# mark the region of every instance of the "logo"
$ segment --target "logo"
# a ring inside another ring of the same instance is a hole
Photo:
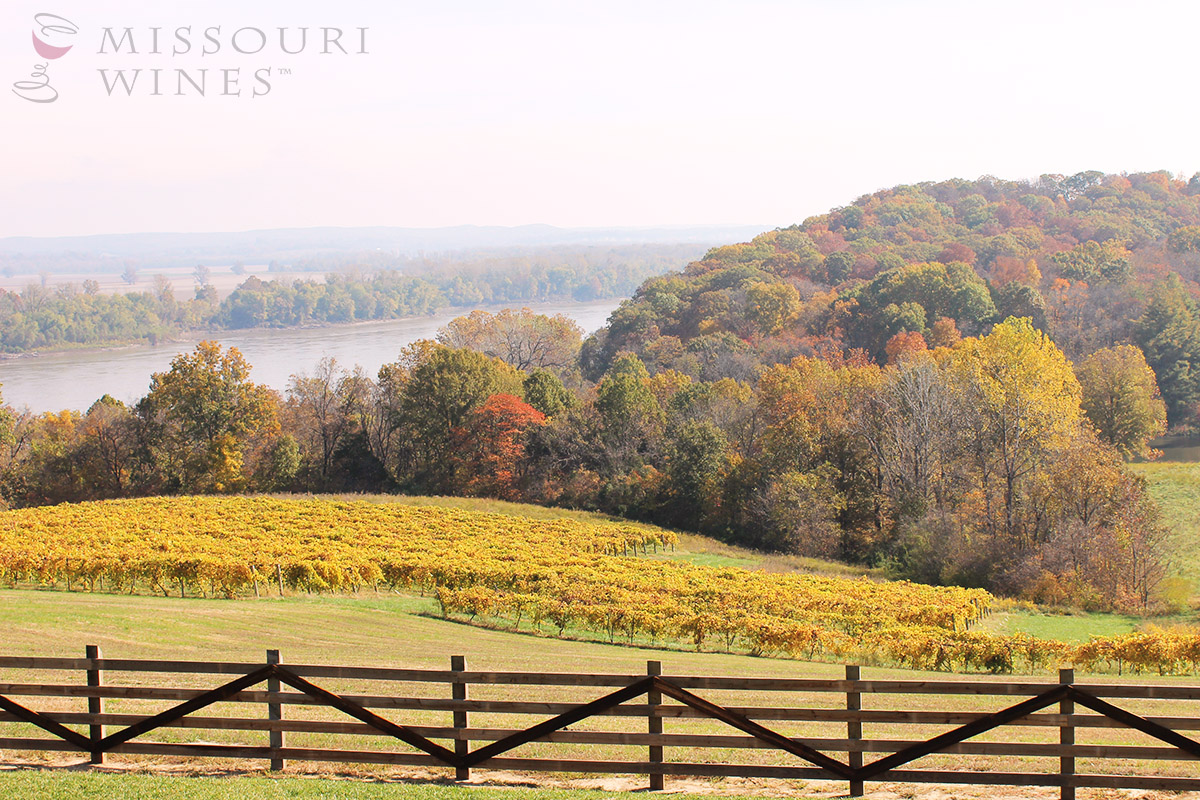
[[[58,91],[51,85],[49,72],[50,63],[65,56],[73,47],[72,39],[79,33],[78,27],[68,20],[60,16],[47,13],[41,13],[34,16],[35,27],[32,32],[32,40],[34,51],[44,61],[35,63],[29,80],[16,81],[13,85],[13,93],[28,101],[38,103],[53,103],[59,98]]]
[[[93,69],[104,97],[259,98],[271,94],[276,77],[293,75],[293,69],[338,57],[369,56],[367,27],[261,27],[187,24],[173,27],[104,26],[83,34],[85,39],[99,32],[99,48],[89,54],[85,48],[80,68],[89,60],[102,65]],[[38,60],[28,78],[11,84],[13,93],[29,102],[41,104],[55,103],[61,95],[52,83],[52,65],[73,51],[81,29],[63,16],[41,12],[33,17],[32,46]]]

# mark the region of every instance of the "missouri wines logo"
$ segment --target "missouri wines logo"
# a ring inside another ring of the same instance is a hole
[[[252,27],[179,25],[146,27],[110,26],[96,28],[98,42],[94,55],[106,65],[97,69],[98,87],[105,97],[186,97],[259,98],[270,94],[278,77],[293,75],[292,59],[303,54],[338,57],[368,55],[368,27]],[[43,104],[56,102],[60,96],[52,81],[52,64],[74,49],[80,28],[60,15],[48,13],[35,14],[32,42],[38,60],[28,78],[13,82],[12,92],[26,101]],[[246,58],[257,60],[247,65]]]
[[[13,85],[13,90],[16,95],[31,102],[43,104],[58,101],[59,94],[52,84],[50,71],[51,63],[65,56],[74,46],[73,39],[80,31],[75,24],[57,14],[39,13],[33,17],[32,46],[40,61],[35,63],[28,79],[16,81]]]

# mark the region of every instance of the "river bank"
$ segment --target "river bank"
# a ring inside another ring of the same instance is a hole
[[[473,309],[456,307],[426,316],[300,328],[264,328],[196,332],[169,342],[61,350],[0,361],[0,390],[6,403],[15,407],[28,406],[33,412],[54,411],[66,408],[85,410],[104,393],[130,403],[146,394],[152,374],[167,369],[175,355],[191,350],[199,341],[216,340],[226,347],[237,347],[253,367],[251,379],[285,392],[290,376],[311,371],[322,357],[330,356],[349,367],[357,364],[373,376],[383,364],[394,360],[404,346],[420,339],[431,338],[449,321]],[[563,314],[575,320],[586,333],[601,328],[622,299],[582,302],[510,304],[484,308],[526,307],[545,315]]]

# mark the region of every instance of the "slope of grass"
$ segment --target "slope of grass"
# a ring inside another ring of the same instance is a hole
[[[1192,592],[1200,592],[1200,463],[1172,462],[1155,462],[1129,465],[1132,470],[1146,479],[1151,496],[1159,503],[1166,522],[1171,526],[1170,557],[1180,577],[1191,583]]]
[[[980,629],[1003,635],[1023,633],[1042,639],[1081,643],[1095,637],[1117,636],[1137,630],[1145,625],[1146,619],[1137,616],[1105,613],[1051,613],[1018,610],[997,612],[990,615],[980,625]],[[1183,618],[1155,618],[1154,623],[1161,626],[1188,622]]]
[[[840,674],[840,666],[703,652],[671,651],[540,637],[476,627],[425,615],[437,606],[431,598],[365,592],[356,597],[320,595],[236,601],[53,591],[0,590],[0,655],[82,656],[85,644],[99,644],[108,657],[262,661],[265,649],[279,649],[287,662],[334,663],[445,669],[452,654],[463,655],[478,669],[558,671],[586,666],[586,671],[624,673],[644,671],[647,660],[662,660],[679,671],[716,674],[817,675],[828,677]]]

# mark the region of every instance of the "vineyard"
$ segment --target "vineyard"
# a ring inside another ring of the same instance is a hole
[[[613,641],[687,644],[696,647],[807,659],[831,659],[945,670],[1039,670],[1070,662],[1087,669],[1195,671],[1200,663],[1200,634],[1136,633],[1073,645],[1022,635],[1002,636],[971,629],[993,603],[990,594],[980,590],[700,566],[651,556],[676,544],[671,532],[614,524],[564,520],[536,520],[454,509],[312,499],[234,498],[155,498],[65,505],[0,512],[0,580],[75,590],[237,598],[276,592],[353,592],[382,589],[412,591],[436,597],[443,613],[547,635],[594,635]]]

